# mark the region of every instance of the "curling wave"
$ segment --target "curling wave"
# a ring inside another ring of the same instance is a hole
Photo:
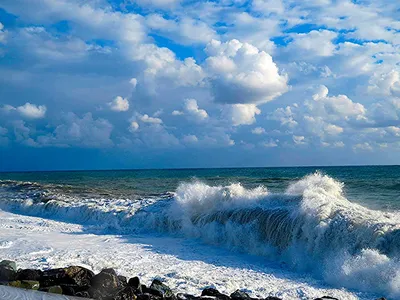
[[[69,198],[62,195],[43,201],[27,198],[9,197],[12,192],[9,188],[7,199],[2,196],[0,203],[1,208],[26,214],[65,219],[76,222],[94,225],[100,223],[105,227],[124,233],[155,230],[198,238],[207,243],[229,247],[235,250],[264,256],[268,259],[282,261],[297,270],[310,272],[336,286],[342,286],[363,291],[373,291],[400,298],[400,213],[371,210],[347,200],[343,191],[343,184],[323,174],[315,173],[291,184],[283,194],[269,193],[266,187],[247,189],[238,183],[225,186],[210,186],[201,182],[181,183],[174,194],[160,201],[146,199],[133,201],[121,199],[81,199]],[[11,183],[3,183],[8,188]]]

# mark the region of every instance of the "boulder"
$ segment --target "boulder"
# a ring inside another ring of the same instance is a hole
[[[3,260],[0,262],[0,266],[4,266],[15,271],[16,273],[17,269],[17,266],[15,262],[13,261],[7,260]]]
[[[69,266],[71,267],[64,268],[52,269],[43,271],[42,275],[40,279],[40,283],[42,287],[47,287],[59,285],[62,286],[64,285],[69,286],[88,287],[94,274],[93,272],[83,267],[77,266]]]
[[[119,291],[112,299],[113,300],[136,300],[137,298],[134,288],[130,286],[126,286],[124,289]]]
[[[120,290],[125,287],[120,280],[113,269],[103,269],[100,273],[96,275],[91,278],[91,287],[89,290],[90,296],[96,299],[103,297],[112,297]]]
[[[163,284],[160,280],[156,279],[154,279],[149,289],[149,293],[153,295],[158,296],[164,298],[174,298],[174,295],[172,291],[167,285]]]
[[[88,286],[81,286],[75,285],[71,284],[73,285],[60,285],[60,286],[62,290],[62,294],[70,296],[78,296],[83,293],[86,293],[90,287]]]
[[[230,298],[230,297],[224,294],[220,293],[217,289],[211,288],[207,288],[203,290],[201,296],[207,296],[216,297],[218,299],[225,300],[229,300]]]
[[[59,286],[54,286],[46,288],[46,290],[45,291],[49,293],[60,294],[62,294],[63,291],[61,287]]]
[[[10,286],[20,288],[35,290],[38,290],[40,285],[41,284],[37,281],[25,280],[19,281],[13,281],[8,284]]]
[[[141,289],[140,279],[137,277],[132,277],[134,278],[130,278],[128,282],[128,286],[130,286],[137,290]]]
[[[118,278],[121,284],[126,287],[128,285],[127,282],[127,278],[124,276],[119,275]]]
[[[235,300],[248,299],[250,299],[250,296],[246,293],[242,291],[238,290],[237,290],[229,296],[231,297],[231,298]]]
[[[138,294],[137,297],[138,300],[161,300],[162,298],[162,297],[147,293],[141,293],[143,294]]]
[[[40,279],[43,273],[41,270],[29,269],[20,269],[16,274],[16,280],[29,280],[40,281]]]
[[[266,300],[284,300],[278,297],[273,296],[269,296],[264,299]]]
[[[15,262],[10,261],[6,260],[4,260],[0,262],[0,281],[11,281],[15,280],[16,274],[16,266]]]
[[[328,296],[323,296],[319,298],[314,299],[317,300],[329,300],[327,299],[332,300],[338,300],[340,299]]]

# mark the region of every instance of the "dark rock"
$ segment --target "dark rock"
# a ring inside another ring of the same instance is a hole
[[[238,290],[237,290],[229,296],[231,297],[231,298],[235,300],[246,299],[250,299],[250,296],[246,293],[242,291]]]
[[[153,295],[165,298],[174,298],[174,295],[172,291],[167,285],[163,284],[160,280],[156,279],[154,279],[149,289],[149,293]]]
[[[39,291],[51,293],[58,294],[62,294],[63,292],[62,288],[60,287],[62,286],[53,286],[49,287],[40,287]]]
[[[375,300],[386,300],[386,298],[384,297],[382,297],[377,299]]]
[[[78,291],[80,292],[76,292],[75,296],[85,298],[89,298],[91,297],[89,291]]]
[[[162,298],[162,297],[147,293],[144,293],[137,295],[137,299],[140,300],[161,300]]]
[[[20,288],[35,290],[38,290],[40,285],[38,281],[23,280],[21,281],[17,280],[19,281],[13,281],[8,284],[10,286]]]
[[[313,299],[316,300],[324,300],[328,299],[333,300],[338,300],[340,299],[328,296],[322,296],[324,297]]]
[[[15,270],[12,268],[6,265],[1,265],[0,268],[0,281],[11,281],[15,280],[16,274]]]
[[[128,285],[127,282],[127,278],[124,276],[119,275],[118,278],[121,284],[126,287]]]
[[[91,288],[89,291],[92,297],[96,299],[110,297],[114,296],[116,293],[124,287],[114,270],[110,269],[105,269],[98,274],[92,277],[91,282]]]
[[[17,270],[17,266],[15,262],[13,261],[7,260],[3,260],[0,262],[0,266],[4,266],[10,269],[14,270],[15,273]]]
[[[43,273],[41,270],[29,269],[19,269],[16,275],[16,280],[29,280],[40,281],[40,279]]]
[[[86,292],[89,288],[89,286],[68,285],[61,285],[63,295],[64,294],[70,296],[78,296],[78,293]]]
[[[72,266],[66,268],[52,269],[44,271],[41,277],[40,281],[41,287],[46,287],[58,285],[62,286],[63,285],[71,285],[81,287],[88,287],[94,274],[93,272],[85,268],[78,266]]]
[[[134,278],[130,278],[128,282],[128,285],[138,290],[138,289],[142,290],[141,289],[140,279],[137,277],[132,277]]]
[[[128,286],[121,290],[111,299],[114,300],[136,300],[137,298],[134,287]]]
[[[273,296],[269,296],[264,299],[266,300],[284,300],[278,297]]]
[[[201,296],[209,296],[216,297],[218,299],[225,300],[229,300],[230,298],[230,297],[224,294],[220,293],[217,289],[211,288],[207,288],[203,290]]]

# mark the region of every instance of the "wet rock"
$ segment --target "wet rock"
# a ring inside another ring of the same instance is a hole
[[[273,296],[269,296],[264,299],[266,300],[284,300],[278,297]]]
[[[85,298],[89,298],[91,297],[89,291],[80,291],[76,293],[75,296]]]
[[[47,288],[46,292],[57,294],[62,294],[63,291],[61,287],[59,286],[54,286]]]
[[[161,300],[162,298],[162,297],[147,293],[144,293],[137,295],[137,299],[140,300]]]
[[[3,260],[0,262],[0,266],[4,266],[15,271],[16,273],[17,269],[17,266],[15,262],[13,261],[7,260]]]
[[[38,290],[40,285],[38,281],[23,280],[21,281],[17,280],[19,281],[13,281],[8,284],[10,286],[20,288],[35,290]]]
[[[127,278],[124,276],[119,275],[118,278],[120,282],[123,286],[127,286],[128,285],[127,282]]]
[[[207,288],[203,290],[201,296],[209,296],[216,297],[218,299],[225,300],[229,300],[230,298],[230,297],[224,294],[220,293],[217,289],[211,288]]]
[[[62,294],[70,296],[78,296],[78,294],[81,294],[85,292],[89,289],[89,286],[68,285],[62,285],[60,286],[62,289]]]
[[[229,296],[231,297],[231,298],[235,300],[248,299],[250,299],[250,296],[246,293],[242,291],[238,290],[237,290]]]
[[[122,290],[117,293],[112,299],[113,300],[136,300],[137,298],[134,287],[128,286]]]
[[[43,273],[41,270],[29,269],[19,269],[16,275],[16,280],[29,280],[40,281],[40,279]]]
[[[93,272],[83,267],[77,266],[72,266],[66,268],[52,269],[44,271],[40,279],[40,283],[42,287],[46,287],[60,285],[60,286],[65,285],[69,285],[81,287],[88,287],[94,274]]]
[[[135,289],[140,290],[138,289],[142,290],[141,289],[140,279],[137,277],[132,277],[134,278],[130,278],[128,282],[128,286],[130,286],[134,288]]]
[[[313,300],[329,300],[327,299],[332,300],[338,300],[340,299],[328,296],[322,296],[321,298],[317,298]]]
[[[120,290],[124,287],[120,280],[113,269],[104,269],[98,274],[92,277],[91,282],[91,287],[89,291],[92,297],[96,299],[101,298],[113,296]]]
[[[172,291],[167,285],[163,284],[160,280],[156,279],[154,279],[149,289],[149,293],[153,295],[165,298],[174,298],[174,295]]]
[[[15,262],[6,260],[4,260],[0,262],[0,281],[11,281],[15,280],[16,274],[16,266]]]

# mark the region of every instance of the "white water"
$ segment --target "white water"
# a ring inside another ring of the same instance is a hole
[[[400,297],[399,231],[400,227],[400,214],[370,210],[348,201],[343,194],[342,184],[329,177],[317,173],[306,177],[288,187],[284,194],[270,194],[265,186],[248,191],[238,183],[227,186],[212,187],[200,182],[184,183],[179,186],[173,200],[133,202],[127,200],[116,200],[109,202],[101,200],[85,201],[64,201],[54,200],[46,204],[25,200],[12,199],[1,202],[2,208],[27,214],[66,220],[86,225],[86,229],[97,230],[106,228],[118,233],[138,233],[160,231],[193,238],[197,238],[206,243],[232,249],[235,257],[241,257],[237,252],[255,254],[261,257],[262,262],[280,262],[302,274],[306,273],[323,280],[332,286],[348,288],[375,293],[396,299]],[[308,287],[302,291],[307,295]]]

